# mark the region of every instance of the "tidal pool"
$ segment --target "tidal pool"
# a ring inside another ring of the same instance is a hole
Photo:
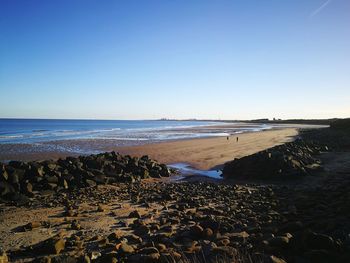
[[[189,164],[185,163],[174,163],[176,164],[172,164],[168,165],[169,167],[177,169],[181,174],[182,175],[199,175],[208,177],[216,179],[222,179],[222,174],[221,170],[204,170],[196,169],[190,166]]]

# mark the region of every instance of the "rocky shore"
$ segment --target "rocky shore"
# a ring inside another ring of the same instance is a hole
[[[67,191],[78,188],[87,187],[92,187],[98,184],[109,184],[121,182],[134,182],[151,177],[154,178],[169,177],[171,172],[166,165],[157,163],[146,156],[140,158],[121,155],[119,153],[112,152],[93,155],[76,157],[69,157],[55,161],[50,160],[39,162],[28,162],[12,161],[7,164],[0,164],[0,200],[13,202],[20,205],[30,202],[29,197],[34,197],[35,194],[44,195],[51,195],[56,192]]]
[[[226,163],[223,169],[223,175],[225,179],[238,179],[236,178],[251,179],[253,178],[262,180],[269,179],[281,180],[292,179],[298,179],[298,177],[309,175],[315,170],[320,168],[320,160],[316,158],[319,153],[328,151],[328,147],[305,141],[299,138],[298,140],[271,148],[230,162]]]
[[[1,194],[4,202],[0,207],[0,232],[2,247],[0,262],[243,262],[272,262],[276,263],[291,262],[350,262],[350,160],[348,148],[338,143],[339,131],[330,128],[322,130],[303,132],[298,140],[227,163],[224,169],[224,178],[231,179],[215,183],[196,181],[164,181],[173,171],[147,157],[137,158],[111,153],[47,162],[12,162],[2,166],[1,179]],[[241,184],[234,183],[235,178],[247,180]],[[350,134],[342,131],[344,138],[350,139]],[[258,177],[263,183],[252,183]]]

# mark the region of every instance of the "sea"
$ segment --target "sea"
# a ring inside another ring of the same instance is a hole
[[[209,121],[190,121],[156,120],[70,120],[48,119],[0,119],[0,144],[20,144],[46,142],[63,140],[98,139],[108,140],[148,142],[184,139],[200,138],[216,136],[227,136],[231,134],[249,131],[257,131],[272,128],[264,124],[254,124],[232,123]]]

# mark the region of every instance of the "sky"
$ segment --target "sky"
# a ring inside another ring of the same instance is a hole
[[[130,0],[126,1],[56,0],[0,0],[0,118],[56,118],[121,119],[194,118],[205,119],[308,118],[350,117],[350,0],[344,0],[209,0]]]

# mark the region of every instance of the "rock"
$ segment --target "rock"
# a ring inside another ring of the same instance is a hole
[[[223,170],[223,174],[224,178],[245,178],[276,179],[297,178],[308,174],[308,166],[317,163],[317,159],[314,157],[314,153],[317,147],[310,143],[308,143],[301,139],[273,147],[269,149],[225,163]]]
[[[90,257],[87,255],[85,255],[81,257],[79,261],[81,263],[91,263]]]
[[[118,261],[116,255],[112,253],[108,254],[104,254],[100,257],[98,258],[98,262],[101,263],[117,263]]]
[[[167,248],[165,244],[160,243],[159,242],[156,246],[160,252],[162,252],[166,251]]]
[[[14,190],[13,186],[6,182],[2,181],[0,181],[0,196],[4,196],[15,192],[15,188]]]
[[[179,261],[182,257],[182,255],[178,252],[174,251],[173,250],[170,254],[173,260],[174,258],[175,262]]]
[[[61,238],[57,237],[52,237],[38,244],[37,247],[35,247],[34,251],[39,251],[40,253],[49,254],[59,254],[65,247],[65,240]]]
[[[42,190],[41,192],[40,190],[40,195],[43,196],[51,196],[55,194],[55,191],[51,190]]]
[[[306,252],[305,251],[304,257],[310,261],[308,262],[318,262],[322,263],[331,262],[337,262],[336,257],[333,256],[329,251],[320,249],[315,249],[317,250],[310,250]]]
[[[27,172],[31,175],[29,176],[36,177],[42,177],[44,175],[44,171],[43,166],[40,165],[40,164],[33,162],[32,164],[31,162],[31,167],[29,171]]]
[[[134,230],[134,231],[136,235],[143,236],[148,235],[150,232],[150,228],[148,226],[144,225],[141,225]]]
[[[150,254],[159,253],[159,250],[155,247],[147,247],[140,249],[138,252],[138,253],[143,254]]]
[[[37,221],[32,221],[34,222],[31,222],[24,226],[24,229],[27,230],[33,230],[34,228],[38,228],[42,225],[41,222]]]
[[[121,242],[120,249],[120,251],[126,254],[130,254],[135,252],[133,251],[135,251],[133,247],[129,245],[125,242]]]
[[[58,177],[54,176],[49,176],[45,177],[45,178],[48,183],[57,184],[58,184],[59,180]]]
[[[9,261],[8,257],[6,253],[7,252],[1,251],[0,252],[0,263],[8,263]]]
[[[52,261],[51,262],[51,258],[50,256],[46,256],[44,257],[38,257],[34,259],[33,263],[51,263]]]
[[[191,234],[197,237],[198,237],[202,236],[203,232],[203,227],[202,227],[199,225],[195,225],[191,227],[190,230]]]
[[[229,233],[225,235],[230,239],[230,240],[234,242],[238,242],[240,243],[245,242],[250,235],[247,232],[243,231],[242,232],[234,233]]]
[[[86,183],[88,187],[95,187],[97,185],[95,181],[88,179],[86,179]]]
[[[97,210],[97,212],[104,212],[105,210],[104,206],[100,204],[99,203]]]
[[[141,244],[143,240],[142,239],[141,237],[134,234],[131,234],[126,237],[130,242],[137,243]]]
[[[147,263],[158,262],[160,259],[160,254],[158,253],[154,253],[150,254],[135,254],[129,257],[130,262],[143,262]]]
[[[131,218],[141,218],[141,217],[140,213],[136,210],[135,210],[131,212],[128,217]]]
[[[27,182],[28,183],[25,183],[23,187],[23,191],[28,195],[28,194],[31,195],[32,195],[33,191],[33,187],[31,183]]]
[[[287,248],[289,243],[289,238],[285,236],[278,236],[273,238],[272,237],[269,241],[268,239],[270,245],[274,247],[281,248]]]
[[[203,237],[206,239],[210,239],[213,235],[213,231],[209,228],[205,228],[203,232]]]
[[[16,192],[13,192],[6,195],[6,199],[7,199],[13,202],[18,206],[22,206],[28,204],[30,201],[30,199],[26,196],[20,193]]]
[[[272,254],[269,258],[269,262],[274,263],[287,263],[286,261],[273,255]]]
[[[300,230],[304,227],[303,226],[302,222],[298,221],[294,221],[296,222],[290,222],[284,225],[284,226],[280,228],[280,232],[295,232]]]
[[[90,256],[91,260],[95,260],[99,258],[100,256],[101,258],[101,253],[97,251],[92,251]]]
[[[226,246],[222,246],[218,247],[214,247],[211,252],[216,256],[229,257],[235,257],[238,253],[236,249],[232,247]]]
[[[106,180],[106,176],[102,174],[98,174],[97,176],[96,174],[93,180],[98,184],[105,184]]]
[[[311,232],[307,234],[305,239],[304,242],[305,246],[312,249],[323,249],[330,250],[334,248],[334,241],[332,238],[332,237],[322,234],[318,234],[313,232]]]
[[[61,255],[57,256],[51,257],[51,262],[54,263],[76,263],[78,262],[77,258],[67,255]]]
[[[71,223],[71,228],[74,230],[80,230],[81,229],[81,225],[80,224],[77,220],[73,220],[72,225]]]
[[[217,245],[220,246],[228,246],[226,245],[230,244],[230,240],[228,238],[224,238],[222,239],[221,239],[217,241],[216,242]]]
[[[7,181],[8,179],[8,174],[6,170],[5,171],[5,166],[2,164],[0,168],[0,181]]]
[[[123,237],[123,233],[122,232],[117,230],[117,231],[114,232],[109,235],[107,236],[109,237],[107,237],[110,242],[114,241],[118,241],[119,240]]]

